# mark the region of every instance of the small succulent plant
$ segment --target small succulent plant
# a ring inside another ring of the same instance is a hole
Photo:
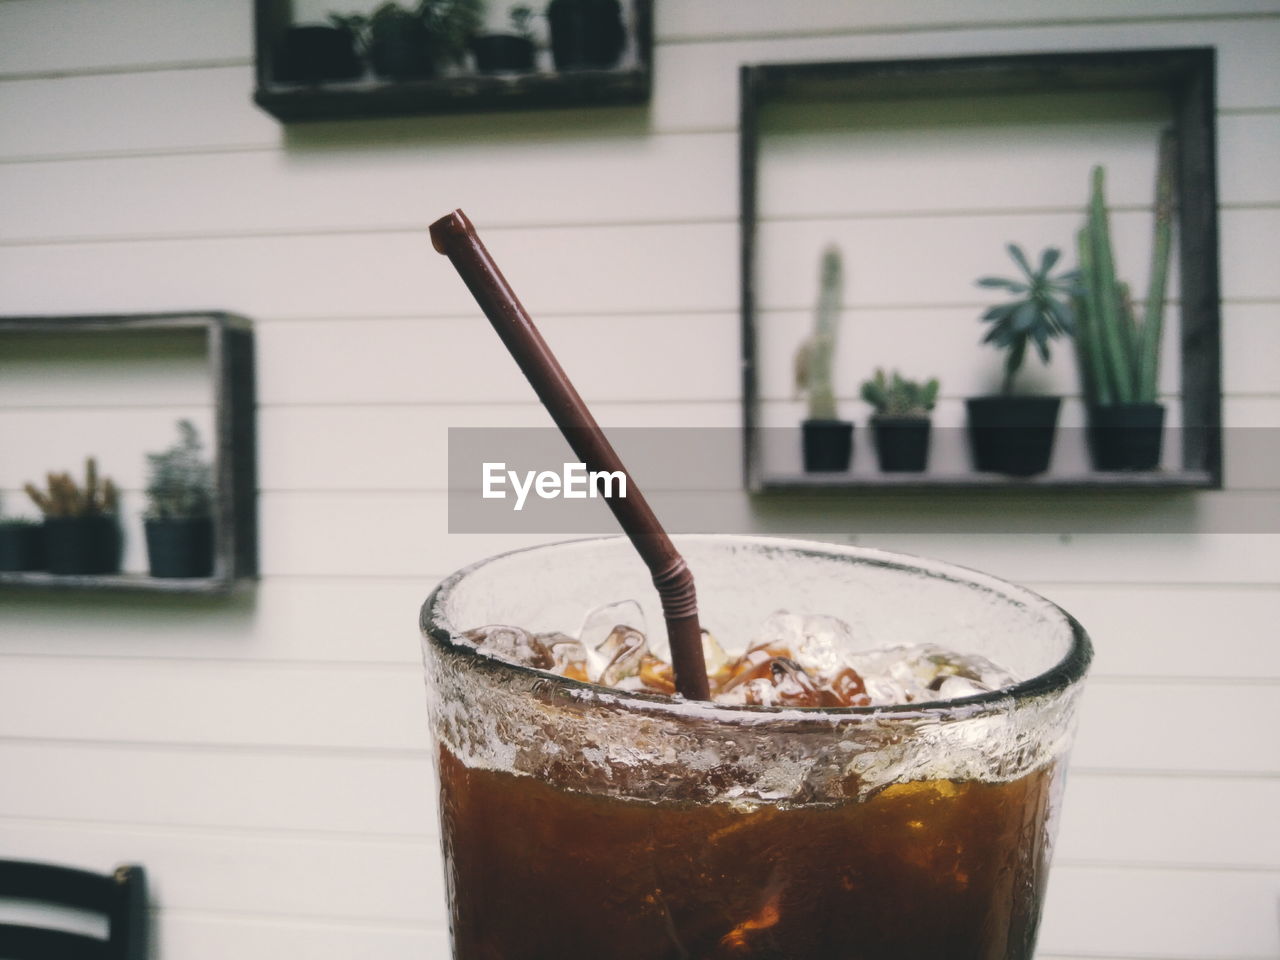
[[[164,452],[147,454],[149,473],[146,494],[148,503],[146,517],[153,520],[166,519],[203,518],[212,515],[213,501],[213,482],[211,466],[202,458],[202,448],[196,428],[189,420],[178,421],[179,441]]]
[[[96,458],[90,457],[86,461],[84,487],[80,487],[68,472],[49,472],[46,476],[46,487],[43,491],[30,482],[24,484],[24,489],[45,517],[77,517],[111,515],[118,511],[118,492],[113,482],[108,478],[98,478]]]
[[[940,385],[937,377],[921,383],[903,378],[896,369],[888,378],[883,369],[877,368],[874,377],[861,385],[861,397],[874,408],[878,417],[915,418],[927,416],[936,403]]]
[[[843,280],[841,254],[835,247],[828,247],[823,253],[820,270],[820,291],[815,316],[813,333],[802,344],[795,358],[795,384],[798,392],[807,394],[810,420],[835,420],[837,416],[832,371],[840,311]]]
[[[1051,272],[1061,257],[1056,247],[1043,250],[1038,268],[1033,268],[1018,244],[1008,244],[1008,252],[1023,274],[1022,278],[983,277],[976,282],[980,287],[1004,289],[1017,298],[1009,302],[993,306],[982,315],[982,320],[993,324],[982,341],[1007,351],[1002,389],[1004,395],[1012,393],[1013,379],[1022,365],[1028,344],[1033,343],[1043,363],[1048,363],[1050,358],[1049,341],[1060,336],[1071,336],[1076,328],[1071,300],[1079,292],[1079,275],[1075,270],[1052,276]]]

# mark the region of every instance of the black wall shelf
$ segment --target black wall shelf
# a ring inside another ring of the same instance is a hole
[[[748,490],[759,493],[848,488],[898,490],[925,488],[1138,489],[1165,490],[1218,489],[1222,486],[1219,262],[1216,183],[1215,60],[1213,48],[1173,48],[957,58],[749,65],[740,71],[741,337],[744,409],[744,482]],[[1120,90],[1153,90],[1168,96],[1178,147],[1178,257],[1181,321],[1180,368],[1182,412],[1180,466],[1166,471],[1109,473],[1084,471],[1024,478],[982,473],[917,474],[783,473],[766,470],[759,433],[762,424],[757,351],[757,295],[758,159],[762,108],[826,100],[887,101],[916,98],[952,98],[1077,91],[1105,93]]]
[[[213,388],[214,436],[211,446],[215,481],[213,574],[206,578],[162,579],[134,573],[103,575],[58,575],[42,572],[0,572],[0,589],[98,590],[176,594],[224,594],[230,592],[237,581],[257,577],[256,411],[253,331],[249,319],[220,311],[129,315],[0,317],[0,345],[8,335],[50,336],[125,333],[140,331],[193,331],[202,335]]]
[[[254,0],[255,18],[256,82],[254,101],[267,112],[285,122],[554,108],[638,105],[650,100],[652,63],[652,0],[623,0],[629,32],[630,60],[626,54],[619,68],[501,74],[458,73],[423,79],[388,81],[369,76],[354,80],[309,84],[277,81],[274,60],[278,39],[291,24],[289,0]]]

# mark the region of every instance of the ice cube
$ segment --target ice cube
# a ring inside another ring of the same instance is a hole
[[[554,663],[551,653],[541,641],[521,628],[503,625],[490,625],[467,631],[462,637],[474,645],[479,652],[510,662],[540,669],[551,669]]]
[[[625,678],[637,675],[640,670],[641,661],[649,652],[644,634],[629,626],[617,625],[595,651],[605,662],[597,681],[607,686],[614,686]]]
[[[621,625],[632,629],[647,637],[647,629],[643,612],[638,602],[633,600],[625,600],[600,606],[588,612],[578,633],[578,639],[585,649],[586,667],[590,681],[599,682],[610,658],[602,653],[601,648],[615,628]]]
[[[771,675],[771,662],[777,656],[785,656],[788,651],[784,648],[765,645],[751,648],[727,667],[728,678],[724,683],[722,689],[727,692],[758,679],[769,679]]]
[[[833,616],[810,614],[793,614],[786,611],[778,611],[768,618],[761,630],[761,641],[769,646],[784,648],[789,651],[787,655],[811,675],[819,677],[833,677],[846,663],[847,653],[853,649],[853,631],[847,623]]]
[[[553,661],[550,669],[557,674],[580,681],[590,681],[587,666],[587,656],[585,648],[580,641],[563,633],[556,632],[536,635],[535,639],[539,641],[547,648]]]
[[[717,674],[730,664],[729,658],[714,636],[707,629],[701,629],[701,635],[702,647],[706,670],[709,676]],[[657,656],[661,656],[658,650],[652,648],[651,644],[651,651]]]
[[[776,657],[770,664],[771,678],[775,691],[776,702],[782,705],[803,707],[836,706],[835,697],[830,691],[821,690],[802,666],[792,659],[784,657]]]

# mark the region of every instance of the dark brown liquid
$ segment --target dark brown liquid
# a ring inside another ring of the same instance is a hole
[[[566,792],[534,778],[467,768],[442,747],[440,755],[441,819],[456,960],[966,960],[1030,960],[1044,883],[1051,770],[1003,783],[932,781],[892,785],[865,801],[829,806],[735,810],[725,804],[653,804]]]

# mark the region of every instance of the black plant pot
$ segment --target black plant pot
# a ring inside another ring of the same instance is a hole
[[[437,72],[428,29],[421,21],[413,20],[380,30],[375,28],[370,41],[369,55],[373,70],[379,77],[395,81],[421,79],[433,76]]]
[[[928,461],[931,420],[926,417],[888,417],[876,416],[871,418],[871,422],[880,470],[884,472],[921,472],[925,470]]]
[[[211,518],[184,518],[180,519],[155,519],[144,521],[150,576],[157,578],[189,578],[211,576],[213,568],[213,524]]]
[[[354,38],[349,30],[335,26],[315,25],[301,25],[288,28],[280,37],[275,46],[273,58],[273,79],[280,82],[309,83],[353,79],[363,75],[364,69],[355,49]]]
[[[1101,471],[1152,470],[1160,466],[1165,408],[1159,403],[1130,403],[1093,407],[1089,411],[1088,440],[1094,468]]]
[[[477,37],[472,41],[472,51],[475,57],[477,70],[482,73],[529,73],[534,69],[535,49],[532,41],[525,37],[509,34],[490,34]]]
[[[804,468],[806,472],[843,472],[849,469],[852,453],[853,423],[841,420],[824,420],[807,419],[802,422],[802,447]]]
[[[1019,476],[1029,476],[1044,472],[1050,462],[1061,398],[1038,396],[982,396],[966,400],[970,443],[975,470]]]
[[[42,527],[36,524],[26,524],[0,523],[0,571],[31,571],[44,569],[44,543]]]
[[[618,0],[551,0],[547,10],[553,61],[558,72],[585,69],[609,69],[616,66],[625,47],[626,33],[622,18],[622,9]]]
[[[110,514],[78,517],[46,517],[43,527],[46,567],[50,573],[66,575],[113,574],[119,572],[123,545],[118,519]]]

